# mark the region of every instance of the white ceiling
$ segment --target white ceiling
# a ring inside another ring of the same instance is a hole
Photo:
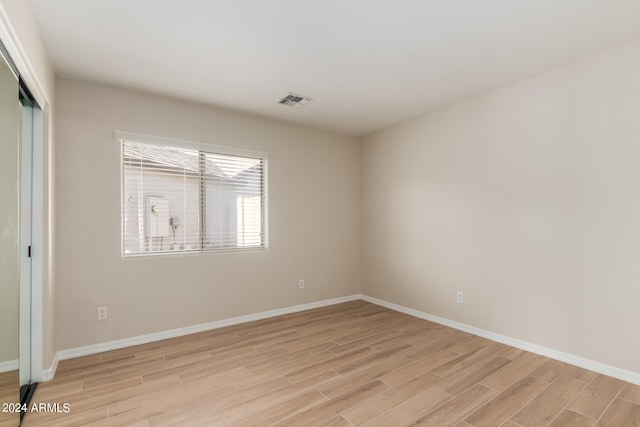
[[[640,1],[634,0],[58,0],[31,0],[51,59],[58,74],[172,96],[357,136],[366,134],[492,88],[540,73],[605,49],[640,39]],[[316,99],[300,110],[275,103],[290,91]]]

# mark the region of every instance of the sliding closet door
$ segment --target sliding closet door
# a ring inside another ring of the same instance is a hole
[[[32,194],[33,109],[30,100],[21,96],[18,106],[21,122],[19,126],[20,134],[19,138],[20,148],[20,250],[19,309],[19,372],[21,391],[31,382],[31,288],[32,284],[31,277],[31,259],[29,255],[31,244],[32,222]]]
[[[19,412],[12,412],[12,404],[20,403],[18,369],[19,347],[19,265],[20,261],[19,244],[19,185],[20,161],[18,132],[18,81],[2,57],[0,55],[0,402],[7,405],[0,409],[0,427],[19,425]]]

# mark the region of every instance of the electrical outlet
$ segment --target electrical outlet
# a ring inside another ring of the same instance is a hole
[[[107,307],[105,306],[101,307],[98,307],[98,320],[105,320],[108,318]]]
[[[304,289],[305,286],[304,281],[303,279],[300,279],[298,284],[298,288],[300,289]]]
[[[464,303],[464,296],[463,292],[459,291],[458,290],[456,297],[456,301],[461,304]]]

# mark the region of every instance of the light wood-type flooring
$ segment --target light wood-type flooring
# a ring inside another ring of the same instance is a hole
[[[62,361],[53,380],[39,385],[33,399],[34,403],[69,404],[69,413],[34,412],[26,415],[23,425],[77,426],[82,425],[111,426],[385,426],[423,425],[464,427],[571,426],[640,426],[640,387],[589,371],[361,301],[355,301],[229,327],[178,338]]]
[[[19,390],[19,374],[17,370],[0,373],[0,406],[0,427],[15,427],[19,422],[19,412],[11,412],[14,407],[6,406],[10,404],[19,404],[20,399]],[[17,410],[19,411],[19,405]]]

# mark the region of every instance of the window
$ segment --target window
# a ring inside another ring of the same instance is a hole
[[[123,199],[122,206],[123,256],[132,255],[258,249],[266,247],[265,194],[266,155],[262,153],[241,152],[237,150],[160,140],[150,142],[126,135],[120,137],[122,148]]]

